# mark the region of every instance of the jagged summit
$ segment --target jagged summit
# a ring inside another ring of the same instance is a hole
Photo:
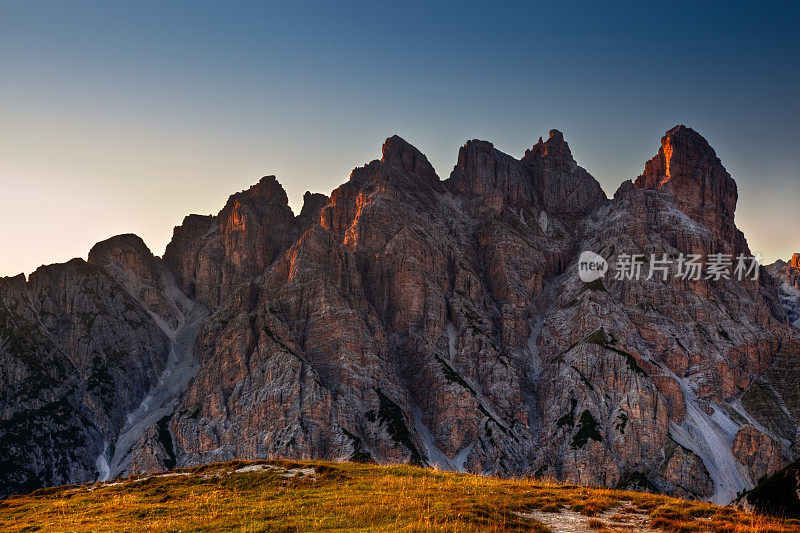
[[[419,150],[397,135],[393,135],[385,140],[382,146],[382,157],[381,161],[391,164],[401,171],[418,177],[426,181],[437,182],[439,178],[426,156],[422,154]]]
[[[97,243],[91,249],[88,254],[88,262],[101,265],[117,262],[127,267],[131,267],[136,263],[150,263],[153,259],[153,255],[143,240],[138,235],[132,234],[121,234]]]
[[[724,201],[724,207],[730,210],[735,209],[736,195],[735,183],[722,165],[715,152],[704,137],[692,129],[685,126],[679,125],[669,130],[661,139],[661,145],[656,155],[645,164],[644,172],[633,183],[639,188],[657,189],[674,188],[693,182],[709,183],[713,181],[721,187],[727,187],[733,194],[720,199]]]
[[[276,208],[288,207],[288,197],[283,187],[274,175],[268,175],[263,177],[255,184],[248,189],[231,195],[225,207],[220,214],[220,217],[227,210],[232,210],[241,205],[247,205],[260,210],[269,207],[278,207]]]
[[[709,149],[713,150],[703,136],[693,129],[682,124],[678,124],[666,132],[662,139],[662,144],[665,139],[683,139],[687,142],[691,142],[705,145]]]
[[[451,186],[460,192],[481,198],[496,209],[500,209],[503,205],[534,208],[562,218],[568,222],[586,215],[606,201],[606,196],[598,182],[584,169],[575,162],[569,147],[560,131],[551,129],[547,142],[541,139],[518,160],[496,149],[490,141],[470,140],[460,149],[457,163],[448,181]]]
[[[301,209],[301,213],[297,217],[303,217],[310,216],[319,212],[320,209],[329,201],[329,197],[327,195],[320,193],[313,193],[309,191],[305,191],[303,198],[303,205]]]
[[[600,185],[586,170],[578,165],[574,159],[568,144],[559,130],[551,129],[547,141],[540,139],[531,149],[527,150],[521,160],[525,165],[543,202],[543,206],[547,212],[572,219],[586,215],[605,202],[607,198]]]
[[[633,183],[635,188],[660,191],[673,197],[678,208],[695,220],[705,225],[739,249],[747,248],[743,236],[735,229],[734,216],[738,195],[736,183],[724,167],[714,151],[705,138],[692,129],[679,124],[665,133],[661,140],[661,145],[656,155],[646,163],[644,171]]]
[[[331,200],[327,195],[319,193],[313,193],[306,191],[303,197],[303,204],[300,212],[297,216],[295,220],[299,228],[298,232],[302,233],[319,221],[320,210]]]
[[[491,142],[474,139],[466,142],[459,150],[457,162],[446,183],[460,193],[479,198],[498,209],[507,204],[517,206],[532,205],[538,201],[525,168],[513,157],[496,149]]]
[[[538,141],[531,149],[527,150],[521,160],[526,163],[534,163],[541,160],[545,161],[545,165],[561,172],[567,172],[575,163],[568,144],[564,139],[563,133],[555,129],[549,130],[549,136],[547,141],[543,141],[541,136]]]

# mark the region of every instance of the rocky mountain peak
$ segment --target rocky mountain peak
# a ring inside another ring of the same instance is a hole
[[[527,150],[522,158],[523,163],[538,163],[549,168],[564,172],[569,171],[571,167],[575,165],[570,149],[564,138],[563,133],[555,129],[549,130],[549,137],[547,141],[543,141],[541,136],[537,143],[531,149]]]
[[[320,193],[312,193],[309,191],[305,191],[303,198],[303,205],[299,216],[309,215],[317,213],[329,201],[329,197],[327,195]]]
[[[555,129],[551,129],[547,141],[540,139],[531,149],[527,150],[521,160],[531,177],[535,188],[542,200],[544,209],[550,213],[570,218],[580,217],[590,212],[607,199],[598,182],[584,169],[575,162],[568,144],[564,139],[563,133]]]
[[[470,197],[480,197],[481,203],[486,207],[498,211],[505,205],[518,206],[528,206],[540,204],[540,200],[534,188],[529,174],[524,165],[513,157],[496,149],[491,142],[478,140],[469,140],[459,151],[457,163],[446,182],[457,191]]]
[[[314,224],[319,221],[320,212],[324,206],[328,204],[330,200],[329,196],[319,193],[313,193],[306,191],[303,197],[303,205],[300,213],[296,218],[296,222],[299,227],[299,233],[303,233]]]
[[[134,234],[124,234],[109,238],[94,245],[88,255],[88,262],[94,264],[107,267],[118,266],[136,273],[141,277],[154,280],[158,280],[158,274],[154,267],[154,256],[141,238]]]
[[[165,293],[164,278],[162,277],[163,269],[160,265],[160,259],[156,258],[140,237],[133,234],[123,234],[102,241],[93,246],[88,255],[88,263],[101,267],[126,288],[128,292],[155,314],[160,316],[166,323],[176,324],[179,318]]]
[[[679,208],[693,219],[706,225],[718,235],[731,242],[739,241],[733,221],[738,196],[736,183],[724,167],[714,150],[702,136],[692,129],[683,125],[679,125],[666,132],[662,139],[657,155],[646,163],[644,171],[633,183],[637,189],[657,190],[671,195]]]
[[[283,187],[274,175],[269,175],[263,177],[255,184],[248,189],[231,195],[225,207],[220,213],[220,218],[224,219],[223,213],[229,212],[237,206],[246,205],[261,210],[270,207],[275,207],[279,208],[288,207],[288,197]]]
[[[381,161],[390,164],[402,172],[418,177],[424,180],[438,182],[439,178],[426,156],[421,153],[418,149],[397,135],[393,135],[385,140],[382,146],[382,157]]]
[[[0,277],[0,292],[19,292],[23,291],[26,285],[27,281],[26,277],[24,273],[21,273],[15,276],[4,277]]]
[[[195,215],[186,218],[183,225],[175,228],[172,241],[167,246],[164,258],[175,276],[179,287],[190,297],[210,307],[217,305],[225,299],[238,284],[259,274],[296,240],[297,232],[294,215],[288,204],[288,198],[284,189],[274,175],[267,175],[250,188],[230,196],[226,204],[215,218]]]
[[[482,197],[485,204],[498,210],[502,205],[521,206],[532,206],[546,211],[551,214],[570,220],[584,216],[606,201],[606,196],[598,182],[584,169],[576,163],[562,133],[557,130],[551,130],[547,142],[541,139],[518,160],[496,149],[489,141],[469,140],[459,151],[458,162],[448,182],[459,192]]]
[[[789,267],[795,269],[800,270],[800,253],[794,253],[788,264],[789,264]]]

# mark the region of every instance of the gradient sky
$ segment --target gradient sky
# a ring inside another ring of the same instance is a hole
[[[550,128],[562,129],[578,163],[591,171],[610,197],[623,180],[636,177],[657,150],[662,133],[679,122],[694,128],[707,138],[739,185],[737,221],[753,248],[771,261],[800,250],[800,151],[798,143],[800,104],[800,2],[734,3],[624,3],[602,2],[490,3],[446,2],[282,3],[62,1],[0,0],[0,276],[30,272],[40,265],[85,256],[93,243],[119,233],[139,233],[157,255],[162,253],[174,227],[189,213],[216,213],[231,193],[244,189],[266,174],[276,174],[297,213],[304,190],[327,193],[347,179],[351,169],[379,156],[381,140],[396,132],[425,152],[442,178],[449,176],[460,146],[471,137],[491,140],[497,148],[518,157]]]

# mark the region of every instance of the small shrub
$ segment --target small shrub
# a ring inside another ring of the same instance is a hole
[[[580,510],[580,514],[584,516],[593,517],[604,512],[601,508],[593,504],[588,504],[584,508]]]

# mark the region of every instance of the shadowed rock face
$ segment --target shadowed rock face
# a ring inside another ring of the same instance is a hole
[[[178,313],[170,300],[159,263],[139,236],[129,234],[112,237],[97,244],[89,251],[88,262],[102,267],[126,288],[130,295],[137,299],[159,318],[175,327],[179,319]]]
[[[0,470],[0,494],[32,490],[41,486],[94,480],[104,471],[104,457],[125,423],[127,413],[135,409],[158,380],[169,350],[166,336],[142,303],[128,293],[124,286],[101,267],[76,259],[64,264],[42,267],[32,274],[26,284],[24,277],[0,279],[0,447],[3,451]],[[140,266],[133,260],[128,264]]]
[[[427,158],[417,149],[395,134],[394,136],[387,138],[382,147],[382,161],[391,165],[404,173],[415,176],[424,181],[429,182],[438,182],[439,179]]]
[[[235,458],[307,457],[435,464],[442,468],[499,474],[547,474],[574,482],[638,488],[723,501],[796,458],[800,399],[796,389],[800,338],[781,305],[778,276],[765,273],[759,281],[667,279],[605,279],[585,285],[577,276],[577,256],[583,250],[593,250],[614,265],[624,254],[667,255],[747,252],[747,244],[733,222],[737,188],[707,142],[693,130],[677,126],[662,139],[662,147],[635,182],[626,182],[610,202],[592,177],[575,162],[561,132],[554,130],[518,160],[477,139],[466,143],[448,180],[441,181],[424,155],[397,135],[385,140],[381,159],[359,168],[329,197],[306,193],[300,215],[293,216],[282,188],[272,176],[231,198],[217,216],[190,215],[176,230],[162,263],[135,236],[120,236],[95,246],[88,266],[120,293],[114,297],[142,311],[142,327],[154,320],[175,346],[194,347],[197,372],[163,417],[136,435],[126,472],[134,473]],[[145,396],[147,385],[120,385],[122,397],[112,399],[113,420]],[[2,301],[40,287],[14,277],[0,282]],[[199,329],[186,327],[187,315],[199,320],[177,288],[209,311]],[[45,357],[57,357],[56,348],[28,332],[31,349]],[[83,379],[78,372],[59,395],[80,395]],[[74,475],[58,480],[92,480],[91,464],[84,462]],[[59,297],[69,286],[52,283],[36,292]],[[64,302],[49,310],[58,320],[73,316]],[[139,354],[159,372],[158,348]],[[10,332],[29,322],[20,313],[9,315]],[[133,344],[149,338],[145,329],[131,333]],[[129,315],[112,306],[112,321]],[[101,434],[99,421],[85,431]]]
[[[546,211],[568,220],[577,217],[585,216],[606,201],[606,196],[599,184],[586,170],[577,165],[561,132],[557,130],[551,130],[547,142],[540,138],[538,143],[525,153],[522,160],[532,178],[542,200],[543,206]]]
[[[778,299],[785,310],[789,322],[800,328],[800,253],[795,253],[788,263],[780,260],[765,268],[775,279],[776,283],[776,290]]]

